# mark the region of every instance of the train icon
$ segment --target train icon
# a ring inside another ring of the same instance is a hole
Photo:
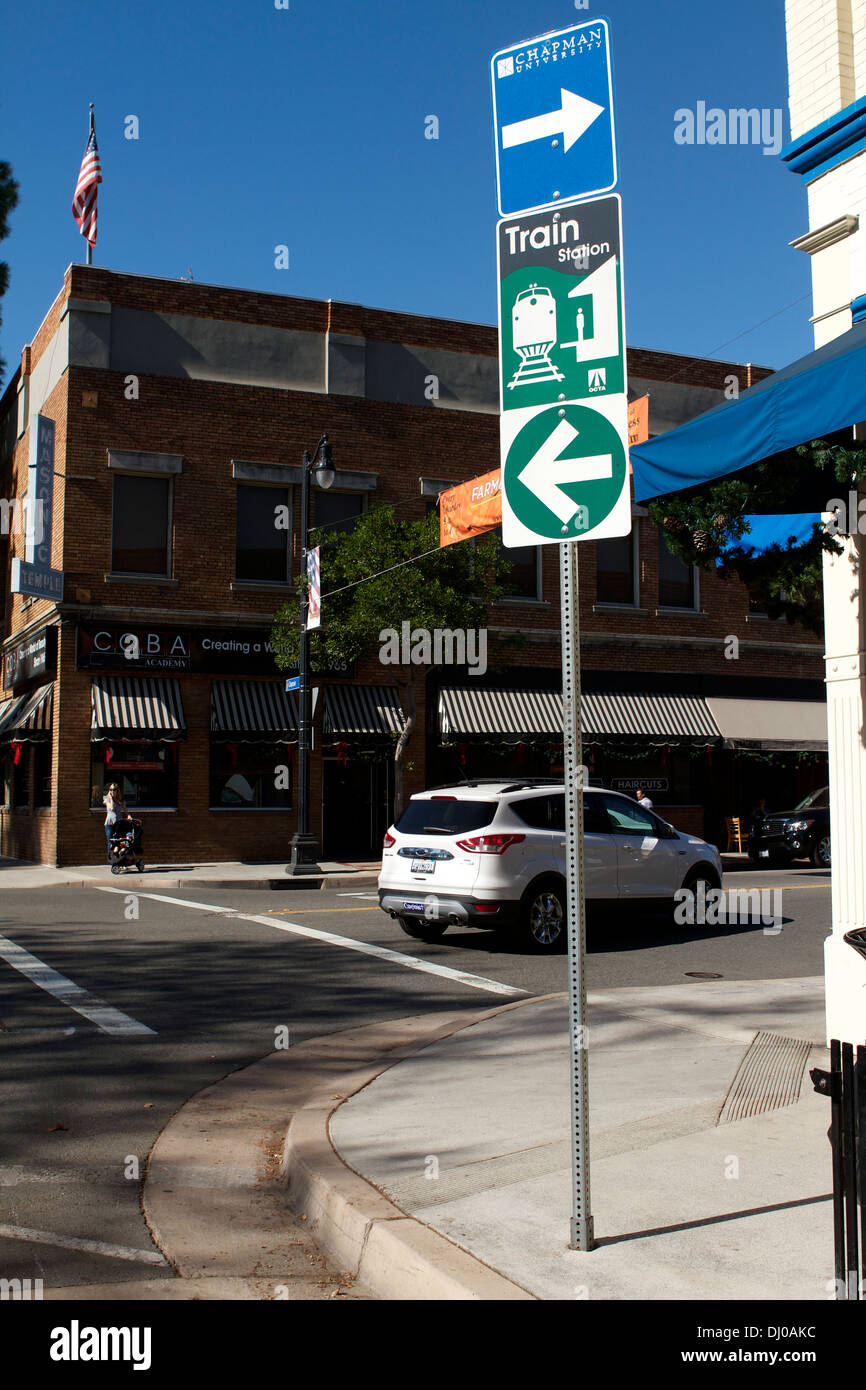
[[[550,360],[549,351],[557,342],[557,322],[556,301],[550,289],[536,284],[532,284],[517,295],[512,311],[512,346],[521,361],[508,385],[508,390],[520,385],[549,381],[561,381],[565,377]]]

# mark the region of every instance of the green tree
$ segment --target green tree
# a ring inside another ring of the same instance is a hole
[[[19,188],[17,182],[13,179],[10,163],[0,160],[0,241],[9,235],[8,217],[18,203]],[[4,260],[0,265],[0,300],[6,292],[9,282],[9,266]],[[0,356],[0,384],[2,384],[5,367],[5,361]]]
[[[384,504],[364,514],[349,533],[313,532],[312,544],[321,544],[322,625],[310,634],[311,665],[325,670],[329,664],[356,660],[383,646],[380,634],[408,622],[412,629],[484,629],[490,605],[505,593],[511,567],[493,535],[439,549],[439,517],[433,514],[421,520],[396,521],[392,507]],[[406,723],[395,744],[395,815],[403,809],[405,757],[416,719],[416,682],[424,678],[424,667],[411,663],[386,666],[399,688]],[[296,667],[299,655],[298,603],[289,601],[276,615],[273,636],[278,667]],[[508,644],[497,648],[500,662]]]
[[[738,576],[771,617],[799,623],[820,635],[823,630],[822,552],[840,550],[838,542],[816,521],[810,537],[799,545],[792,536],[786,546],[775,545],[758,554],[749,543],[750,525],[745,519],[749,514],[822,511],[833,496],[855,488],[866,470],[866,452],[816,440],[797,448],[783,460],[765,460],[734,476],[717,480],[701,488],[660,497],[649,504],[650,518],[663,529],[671,551],[688,564],[706,569],[715,568],[723,578]]]

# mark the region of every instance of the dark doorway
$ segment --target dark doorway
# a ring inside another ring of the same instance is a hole
[[[392,779],[392,764],[390,759],[354,759],[350,756],[344,762],[338,758],[325,758],[323,766],[323,856],[335,860],[380,860],[384,833],[391,822],[393,802]]]

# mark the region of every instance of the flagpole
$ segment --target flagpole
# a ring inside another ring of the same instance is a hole
[[[90,133],[91,138],[95,133],[95,125],[94,104],[90,102]],[[88,240],[86,243],[86,266],[92,266],[92,246]]]

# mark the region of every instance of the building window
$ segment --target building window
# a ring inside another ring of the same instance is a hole
[[[503,546],[501,527],[497,527],[492,533],[499,541],[500,555],[511,564],[511,572],[506,582],[508,591],[504,597],[538,601],[540,597],[541,583],[541,547],[533,546],[507,548]]]
[[[636,591],[635,532],[627,536],[601,540],[596,543],[597,577],[597,602],[624,605],[635,606],[637,601]]]
[[[52,800],[52,744],[50,739],[38,742],[35,746],[35,807],[40,808],[50,807]]]
[[[211,743],[210,766],[210,809],[264,809],[287,810],[291,808],[291,764],[289,747],[268,741],[228,743],[215,741]]]
[[[319,490],[314,494],[314,527],[326,528],[326,535],[351,532],[365,509],[365,494],[361,493],[339,492]]]
[[[670,551],[664,533],[659,531],[659,607],[694,609],[696,605],[696,572],[693,566],[689,566]]]
[[[31,757],[31,746],[28,742],[15,745],[9,745],[7,753],[8,763],[11,770],[11,805],[16,808],[27,809],[29,805],[29,792]]]
[[[124,802],[130,810],[154,808],[177,809],[178,767],[178,751],[176,743],[108,742],[102,741],[91,744],[91,806],[101,807],[103,797],[112,781],[119,784]]]
[[[169,577],[171,570],[170,540],[171,530],[171,478],[117,474],[113,478],[112,555],[111,562],[112,572]]]
[[[286,584],[290,577],[290,506],[288,490],[269,486],[237,485],[236,557],[236,578],[240,580]]]

